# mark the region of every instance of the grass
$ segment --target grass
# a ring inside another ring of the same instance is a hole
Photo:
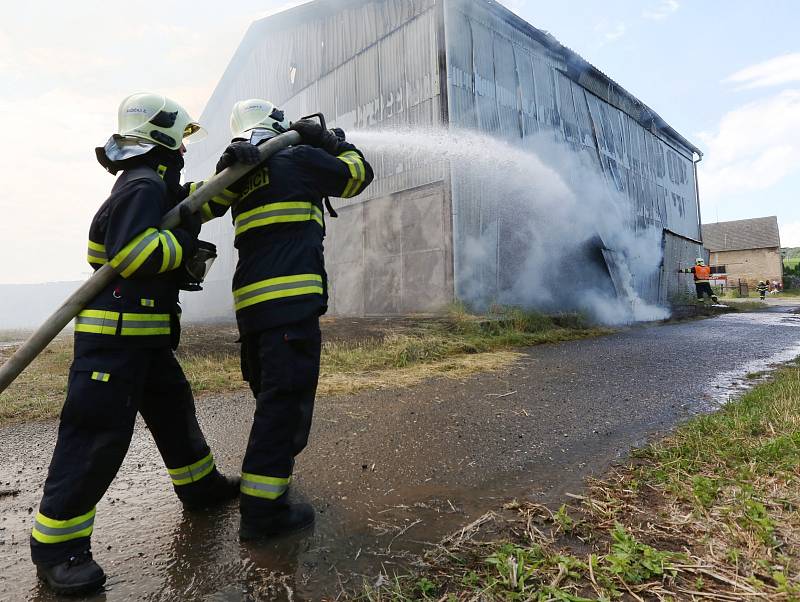
[[[720,301],[735,311],[740,312],[745,312],[760,311],[768,308],[769,307],[766,303],[759,301],[752,301],[740,299],[734,299],[724,298]]]
[[[590,481],[584,495],[572,495],[569,502],[556,511],[528,502],[511,502],[484,515],[427,552],[417,565],[423,568],[384,579],[384,586],[367,585],[348,596],[371,601],[439,600],[444,601],[489,600],[800,600],[800,366],[796,363],[780,369],[773,377],[716,413],[696,418],[668,437],[638,452],[627,466],[613,470],[601,480]]]
[[[486,315],[473,315],[460,306],[453,306],[444,318],[418,320],[394,333],[390,330],[385,336],[360,341],[336,340],[324,343],[318,394],[322,396],[355,393],[359,390],[412,385],[434,376],[460,378],[476,372],[503,369],[520,355],[510,350],[517,347],[571,340],[609,333],[609,329],[591,327],[577,315],[546,316],[511,308],[495,308]],[[67,374],[72,356],[71,337],[65,337],[52,343],[17,380],[0,397],[0,424],[53,417],[58,414],[65,395]],[[178,357],[196,394],[225,393],[247,389],[241,378],[237,347],[229,342],[236,335],[225,332],[225,337],[204,327],[187,327]],[[7,340],[19,340],[11,332]]]

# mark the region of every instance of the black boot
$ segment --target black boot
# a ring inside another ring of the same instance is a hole
[[[315,514],[312,506],[305,503],[283,504],[276,506],[274,511],[258,516],[241,516],[240,529],[240,540],[245,541],[268,538],[293,533],[311,526],[314,522]]]
[[[52,566],[37,565],[37,575],[42,580],[54,591],[59,594],[81,594],[93,592],[101,588],[106,580],[106,575],[100,566],[93,560],[91,552],[87,550],[59,564]]]
[[[206,509],[235,499],[239,496],[240,482],[240,477],[227,477],[216,471],[197,482],[183,487],[192,488],[185,491],[179,489],[179,497],[185,509],[190,511]]]

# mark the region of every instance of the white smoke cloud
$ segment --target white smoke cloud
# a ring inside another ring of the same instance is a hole
[[[525,149],[478,133],[461,130],[424,129],[352,132],[350,136],[368,155],[401,153],[407,165],[447,159],[453,170],[453,179],[482,189],[480,225],[456,241],[456,285],[461,299],[481,309],[494,302],[549,311],[580,311],[602,323],[613,324],[668,318],[668,310],[647,304],[636,294],[636,283],[653,276],[661,264],[661,233],[636,234],[628,227],[633,217],[628,198],[612,192],[593,164],[546,137],[531,139]],[[615,266],[613,283],[600,250],[603,245]],[[455,193],[453,203],[455,212],[466,210]]]

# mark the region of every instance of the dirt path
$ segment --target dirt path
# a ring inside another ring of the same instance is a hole
[[[733,314],[696,322],[636,328],[608,337],[531,348],[505,373],[486,374],[460,381],[438,379],[410,389],[390,389],[319,401],[311,447],[298,460],[295,493],[312,501],[320,511],[315,532],[263,546],[241,546],[236,537],[238,516],[235,504],[210,516],[185,516],[172,495],[166,474],[145,428],[138,428],[125,465],[98,508],[93,551],[110,576],[103,600],[168,600],[185,599],[240,600],[286,598],[315,600],[365,578],[374,583],[382,570],[391,572],[422,547],[512,496],[555,502],[566,491],[579,489],[582,477],[600,472],[641,441],[724,399],[749,379],[743,377],[800,353],[800,320],[786,306],[769,313]],[[0,600],[52,599],[36,582],[28,557],[28,533],[54,440],[56,424],[38,423],[0,429],[0,490],[19,490],[18,495],[0,495]],[[252,400],[243,395],[230,398],[208,398],[197,403],[202,423],[220,465],[230,472],[237,470],[251,420]]]

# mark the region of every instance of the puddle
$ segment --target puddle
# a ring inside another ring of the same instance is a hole
[[[800,356],[800,344],[795,344],[766,357],[753,360],[740,365],[734,369],[716,374],[711,378],[712,383],[707,386],[702,397],[706,401],[698,411],[712,411],[769,378],[769,374],[784,364],[791,361]],[[776,327],[800,328],[800,316],[792,313],[744,313],[740,314],[728,314],[717,319],[722,322],[737,323],[746,323]]]
[[[740,366],[733,370],[720,373],[713,377],[713,384],[708,386],[703,397],[707,402],[708,406],[700,409],[706,411],[714,410],[769,378],[769,374],[784,364],[791,361],[800,356],[800,345],[796,345],[766,358],[752,361]]]

